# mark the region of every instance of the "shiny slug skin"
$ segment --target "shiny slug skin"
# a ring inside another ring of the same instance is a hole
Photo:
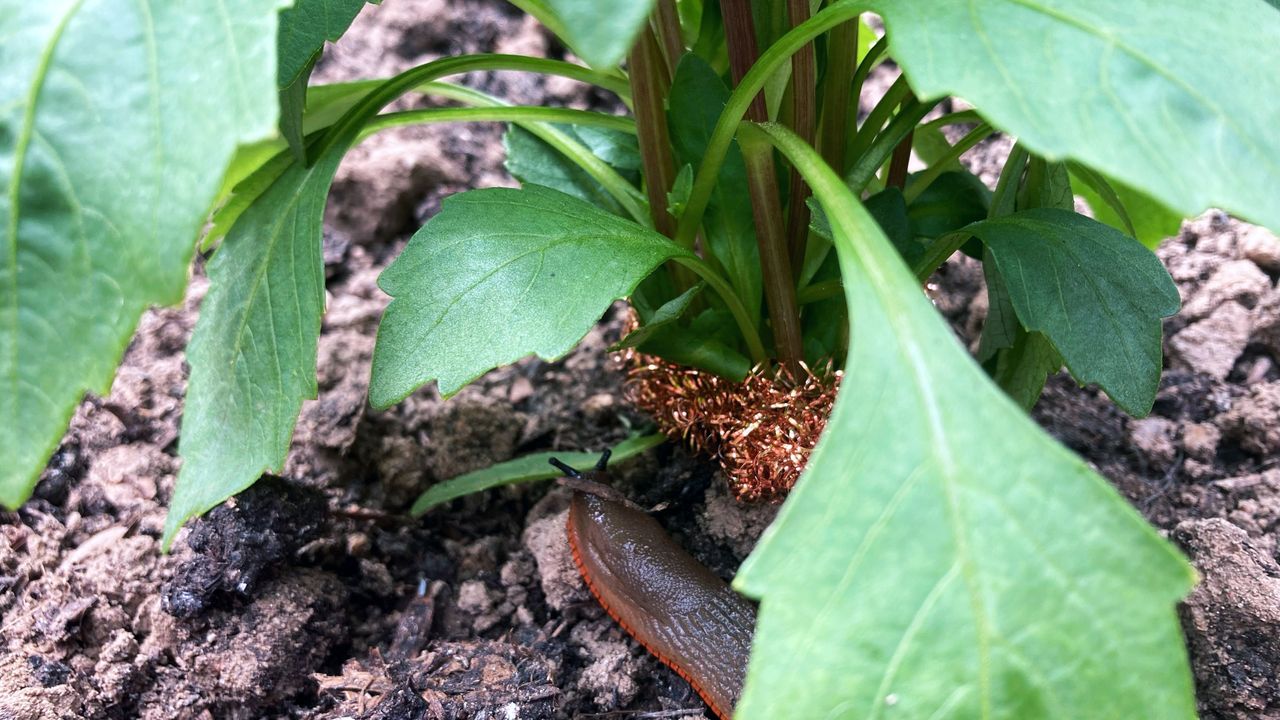
[[[574,559],[588,586],[609,615],[659,659],[685,678],[719,718],[728,720],[741,693],[748,662],[756,615],[755,606],[677,545],[651,516],[626,504],[578,490],[573,493],[568,520],[568,535]]]

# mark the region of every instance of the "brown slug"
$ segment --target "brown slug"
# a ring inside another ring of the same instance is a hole
[[[654,519],[600,481],[607,480],[606,466],[609,454],[606,450],[594,470],[586,476],[555,459],[550,462],[566,474],[568,485],[574,489],[566,528],[574,560],[589,589],[610,616],[650,652],[691,684],[717,717],[728,720],[742,691],[756,618],[755,606],[674,542]]]

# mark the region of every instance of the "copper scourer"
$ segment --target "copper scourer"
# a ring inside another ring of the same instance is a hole
[[[783,498],[798,478],[831,413],[842,372],[829,369],[814,370],[804,365],[796,372],[758,367],[739,383],[709,372],[682,366],[631,350],[622,355],[629,369],[625,392],[628,400],[652,416],[664,434],[684,440],[691,448],[715,457],[721,465],[736,496],[743,500],[770,500]]]

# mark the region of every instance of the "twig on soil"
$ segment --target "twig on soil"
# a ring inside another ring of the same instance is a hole
[[[614,711],[601,713],[585,714],[576,715],[577,718],[608,718],[621,717],[647,719],[686,717],[703,714],[704,710],[695,708],[660,711]]]

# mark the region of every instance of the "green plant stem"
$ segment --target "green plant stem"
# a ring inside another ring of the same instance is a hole
[[[942,236],[936,239],[910,269],[920,283],[925,283],[941,265],[957,251],[971,238],[970,234],[963,232],[953,232]]]
[[[717,292],[734,318],[745,341],[753,363],[758,365],[766,363],[769,358],[754,320],[739,297],[725,278],[715,271],[711,265],[697,256],[680,256],[673,261],[690,269]]]
[[[387,129],[409,125],[448,122],[511,122],[523,125],[535,123],[555,123],[597,127],[605,129],[634,133],[635,128],[630,118],[567,108],[532,106],[485,106],[474,107],[427,108],[380,114],[362,128],[358,138],[362,140],[372,135]]]
[[[1068,160],[1067,165],[1070,173],[1095,191],[1119,218],[1125,227],[1125,231],[1131,236],[1137,238],[1138,233],[1127,209],[1114,188],[1108,180],[1099,173],[1080,163]]]
[[[849,116],[852,85],[850,78],[856,73],[859,21],[855,19],[838,25],[829,33],[826,72],[823,84],[821,115],[819,125],[818,149],[825,162],[832,168],[844,169],[847,144],[847,120]]]
[[[1003,168],[993,195],[988,217],[993,218],[1011,214],[1015,209],[1015,202],[1020,181],[1030,155],[1020,144],[1015,144]],[[918,280],[924,282],[972,236],[962,230],[937,238],[911,268]],[[956,152],[967,140],[980,135],[981,125],[954,146],[950,154],[957,157],[964,151]],[[921,177],[913,186],[913,190],[925,180],[931,183],[948,159],[944,158],[933,165],[940,170],[930,178]],[[994,131],[988,126],[983,136]]]
[[[676,68],[684,51],[684,46],[677,7],[674,0],[658,0],[653,17],[655,26],[660,39],[667,75],[668,83],[674,77]]]
[[[919,129],[924,130],[957,124],[978,123],[984,122],[983,118],[974,110],[963,110],[946,114],[924,123],[919,126]]]
[[[893,114],[907,99],[912,94],[905,75],[900,75],[872,110],[853,137],[849,152],[850,159],[855,163],[866,153],[885,124]]]
[[[675,177],[674,160],[672,156],[665,106],[669,84],[662,63],[661,51],[652,29],[646,26],[639,35],[629,57],[630,80],[635,106],[636,124],[650,213],[654,227],[666,237],[675,237],[676,221],[668,210],[667,194],[670,190]]]
[[[990,205],[988,218],[991,219],[1011,214],[1015,209],[1018,188],[1030,155],[1020,142],[1014,145],[1001,171]]]
[[[861,193],[879,169],[890,156],[898,145],[912,132],[916,125],[932,108],[939,101],[923,102],[913,99],[905,103],[899,113],[876,138],[868,149],[856,160],[853,168],[846,177],[846,181],[855,193]]]
[[[917,175],[910,187],[905,190],[904,199],[908,205],[915,201],[935,180],[945,172],[948,165],[995,132],[994,128],[984,122],[971,130],[964,136],[943,156],[939,158],[925,170]]]
[[[797,298],[799,304],[805,305],[834,297],[843,294],[843,282],[837,278],[812,284],[798,291]]]
[[[735,137],[735,133],[749,106],[774,71],[805,43],[840,23],[857,17],[863,7],[855,0],[837,0],[800,26],[788,32],[771,45],[737,84],[729,98],[709,139],[693,183],[689,199],[679,222],[677,240],[691,242],[699,228],[726,155]]]
[[[795,298],[795,284],[777,182],[772,149],[766,144],[757,144],[752,147],[742,147],[762,272],[763,287],[774,339],[775,355],[782,364],[793,368],[804,359],[798,307]],[[749,0],[720,0],[725,26],[732,74],[736,84],[757,64],[757,50],[754,24]],[[757,91],[746,110],[749,118],[766,119],[767,113],[763,95]]]
[[[634,220],[640,224],[649,227],[651,221],[638,190],[615,170],[578,141],[553,126],[538,122],[520,122],[521,126],[580,167],[617,200]],[[462,102],[474,106],[491,108],[514,107],[504,101],[477,90],[454,84],[433,82],[424,84],[418,88],[432,95]],[[515,108],[528,110],[533,108]]]
[[[859,96],[866,79],[888,47],[888,35],[880,37],[869,49],[867,53],[859,63],[851,82],[855,97]]]
[[[565,62],[514,55],[489,54],[442,58],[407,70],[383,82],[359,100],[328,130],[308,153],[310,159],[321,157],[338,145],[351,142],[359,132],[359,128],[384,107],[404,94],[423,84],[451,75],[490,70],[508,70],[557,75],[597,85],[616,93],[630,95],[626,85],[605,74]]]
[[[792,56],[791,98],[793,130],[809,144],[814,144],[817,130],[816,67],[814,45],[810,41]],[[785,237],[791,269],[798,270],[802,266],[809,229],[809,209],[805,202],[809,194],[809,189],[798,171],[792,167],[790,174],[786,232]],[[810,0],[787,0],[788,19],[792,27],[801,25],[810,18]]]

